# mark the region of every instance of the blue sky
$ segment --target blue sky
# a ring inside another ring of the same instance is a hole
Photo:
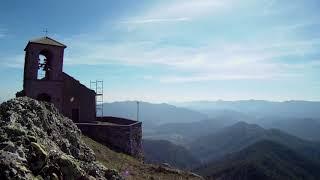
[[[66,1],[32,0],[23,2],[18,0],[2,0],[0,6],[0,100],[5,100],[13,97],[15,92],[22,88],[24,48],[29,39],[44,36],[43,29],[48,28],[49,36],[67,45],[65,52],[65,60],[64,71],[78,79],[87,86],[90,80],[103,79],[105,84],[105,101],[138,100],[157,102],[188,101],[195,100],[218,100],[261,99],[278,101],[291,100],[320,100],[320,2],[316,0],[223,0],[130,0]]]

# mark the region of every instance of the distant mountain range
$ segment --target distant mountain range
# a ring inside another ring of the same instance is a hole
[[[174,143],[184,145],[186,146],[191,142],[198,138],[217,131],[229,125],[231,125],[237,122],[237,121],[226,118],[220,117],[221,118],[213,119],[207,119],[195,122],[183,123],[169,123],[160,125],[155,128],[151,131],[150,130],[144,133],[144,137],[146,138],[155,139],[161,139],[168,140]]]
[[[307,159],[294,151],[283,145],[267,140],[263,140],[255,143],[238,152],[232,153],[217,161],[206,164],[197,169],[196,172],[204,176],[208,179],[231,180],[237,179],[238,180],[298,180],[302,179],[307,180],[315,180],[320,179],[320,172],[319,170],[320,164]]]
[[[217,101],[199,101],[180,103],[175,103],[174,105],[187,108],[212,115],[211,112],[218,110],[231,110],[258,118],[265,117],[271,117],[294,118],[316,118],[320,119],[320,102],[308,101],[292,101],[276,102],[260,100],[251,100],[229,101],[224,101],[221,100]]]
[[[231,101],[197,102],[181,103],[177,105],[185,107],[178,107],[167,104],[156,104],[140,102],[140,107],[139,120],[143,122],[143,132],[144,137],[154,139],[164,139],[175,143],[184,145],[198,137],[211,133],[226,126],[228,126],[240,121],[244,121],[250,123],[257,124],[265,128],[275,128],[307,140],[320,141],[320,111],[320,102],[298,101],[276,102],[251,100],[245,101]],[[104,103],[104,115],[122,117],[132,119],[137,119],[137,106],[136,101],[123,101],[125,102]],[[192,110],[185,108],[186,107],[191,108]]]
[[[312,159],[316,159],[320,160],[320,144],[314,142],[303,140],[299,138],[286,133],[276,129],[265,129],[259,126],[254,124],[249,124],[244,122],[240,122],[222,129],[216,132],[199,138],[194,141],[190,144],[190,150],[196,156],[203,161],[209,161],[219,159],[228,154],[232,153],[237,152],[259,141],[264,140],[269,140],[286,146],[302,154],[307,158]]]
[[[163,103],[164,104],[155,104],[144,102],[139,102],[139,120],[143,122],[147,126],[151,126],[168,123],[181,122],[193,122],[209,118],[208,116],[202,113],[184,108],[176,107],[175,106]],[[124,101],[122,102],[104,103],[103,107],[104,111],[104,115],[110,116],[114,116],[132,119],[135,120],[137,119],[137,105],[136,101]]]
[[[144,157],[145,162],[150,163],[157,164],[168,163],[169,165],[183,169],[190,169],[195,167],[199,165],[200,161],[191,154],[187,149],[182,146],[176,145],[168,141],[162,140],[152,140],[144,139],[143,141]]]
[[[318,171],[320,162],[320,102],[296,101],[276,102],[248,100],[250,101],[237,101],[195,102],[184,104],[177,104],[181,107],[165,104],[154,104],[141,102],[139,120],[143,122],[143,144],[145,151],[145,162],[160,163],[168,163],[172,166],[187,169],[201,165],[195,170],[208,178],[225,180],[232,179],[305,179],[319,179]],[[136,119],[136,102],[131,101],[104,104],[104,115]]]
[[[269,118],[267,117],[260,120],[262,126],[266,128],[275,128],[280,129],[283,131],[304,139],[312,141],[316,141],[320,142],[320,121],[316,119],[304,118]]]
[[[147,162],[158,163],[163,163],[167,162],[173,166],[181,168],[191,168],[201,164],[198,168],[194,168],[195,172],[210,179],[232,180],[235,179],[243,180],[268,179],[280,180],[293,179],[312,179],[317,180],[320,176],[320,144],[315,142],[304,140],[276,129],[265,129],[258,125],[244,122],[239,122],[232,125],[221,128],[217,128],[214,132],[198,138],[189,144],[189,148],[185,148],[163,140],[144,140],[145,157]],[[168,128],[170,133],[180,125],[175,123],[176,127],[171,125],[172,131]],[[193,123],[189,123],[190,127],[184,128],[191,128]],[[203,130],[206,128],[200,126]],[[207,123],[204,120],[203,124]]]

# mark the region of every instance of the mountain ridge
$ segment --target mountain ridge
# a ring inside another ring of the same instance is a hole
[[[218,159],[229,153],[237,152],[252,144],[261,140],[271,140],[289,147],[290,148],[297,151],[302,151],[305,156],[311,159],[313,158],[320,159],[320,147],[317,143],[301,139],[295,136],[288,134],[277,129],[265,129],[255,124],[250,124],[243,122],[239,122],[235,124],[222,129],[217,132],[208,135],[203,137],[199,138],[190,144],[190,148],[191,152],[196,152],[197,157],[202,160]]]
[[[196,172],[206,176],[207,179],[216,179],[225,180],[229,179],[246,180],[253,180],[257,179],[262,180],[283,180],[302,179],[315,180],[320,178],[320,173],[318,169],[320,164],[304,158],[304,157],[285,146],[269,140],[262,140],[253,144],[238,152],[232,153],[227,155],[223,158],[215,162],[211,162],[197,169]]]
[[[146,102],[139,102],[139,121],[145,122],[147,126],[157,125],[166,123],[177,122],[193,122],[199,120],[206,119],[207,115],[196,111],[185,108],[177,107],[176,106],[164,103],[158,104],[154,104]],[[131,119],[137,119],[137,105],[136,101],[120,101],[122,102],[108,103],[103,103],[104,110],[104,114],[108,116],[113,116],[126,118]]]

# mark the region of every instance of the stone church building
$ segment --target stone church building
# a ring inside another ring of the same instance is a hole
[[[139,158],[142,158],[142,146],[141,142],[142,136],[142,123],[140,122],[127,119],[115,117],[96,117],[96,92],[88,88],[77,80],[63,71],[64,51],[67,46],[49,37],[43,37],[28,42],[25,48],[24,79],[23,77],[23,90],[17,93],[17,96],[27,96],[42,101],[46,101],[54,104],[63,115],[73,120],[78,126],[81,129],[82,133],[104,144],[117,151],[123,152]]]
[[[95,99],[95,93],[93,90],[89,89],[63,71],[63,61],[65,45],[54,40],[48,37],[41,38],[29,41],[25,49],[24,79],[23,86],[24,92],[26,96],[36,99],[51,102],[66,116],[73,120],[75,122],[83,122],[94,121],[96,117],[95,106],[96,108]]]

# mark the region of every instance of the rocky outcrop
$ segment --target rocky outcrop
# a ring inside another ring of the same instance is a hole
[[[71,120],[61,115],[58,111],[52,104],[38,101],[25,97],[19,97],[1,104],[0,111],[0,179],[52,179],[56,180],[61,179],[122,179],[116,170],[107,169],[102,165],[95,161],[95,153],[80,140],[81,132]]]

